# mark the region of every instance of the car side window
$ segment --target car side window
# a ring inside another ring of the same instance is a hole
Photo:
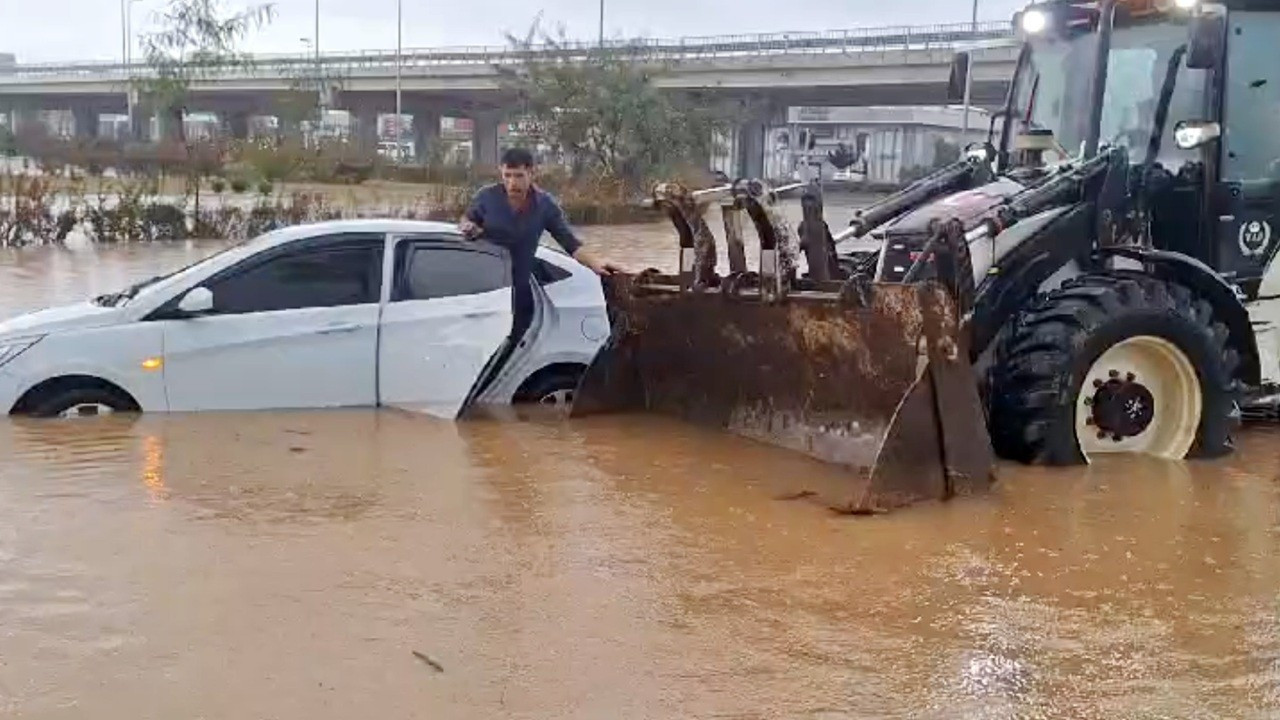
[[[407,254],[401,282],[394,300],[425,300],[484,293],[511,286],[509,267],[501,255],[477,249],[430,244],[411,246]]]
[[[366,242],[300,249],[286,252],[214,281],[208,285],[214,296],[214,311],[221,314],[238,314],[318,307],[331,307],[376,303],[380,300],[382,265],[382,245],[372,242]]]

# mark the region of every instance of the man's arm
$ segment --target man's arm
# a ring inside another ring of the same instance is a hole
[[[562,207],[553,199],[548,196],[544,196],[549,203],[548,214],[545,225],[548,232],[567,253],[574,257],[582,248],[582,242],[573,231],[568,222]]]
[[[562,207],[555,201],[551,199],[551,206],[548,210],[546,229],[563,249],[573,258],[598,274],[605,275],[621,270],[621,268],[612,263],[598,259],[595,255],[586,249],[581,241],[573,231],[568,222]]]
[[[484,192],[482,191],[475,195],[459,222],[459,228],[467,238],[474,238],[481,234],[483,230],[485,206],[483,202]]]

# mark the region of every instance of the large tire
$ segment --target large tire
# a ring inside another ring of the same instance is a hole
[[[1055,291],[1042,296],[1012,320],[1000,339],[991,378],[991,426],[993,443],[999,455],[1028,464],[1079,465],[1105,453],[1132,452],[1174,459],[1223,456],[1232,450],[1231,433],[1239,422],[1238,352],[1228,344],[1228,327],[1215,317],[1211,304],[1185,287],[1132,272],[1119,271],[1071,278]]]

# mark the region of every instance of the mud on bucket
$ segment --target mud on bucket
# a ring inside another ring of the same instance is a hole
[[[977,387],[947,291],[936,283],[911,284],[874,283],[860,301],[829,292],[793,292],[777,302],[731,289],[687,292],[667,279],[618,274],[605,279],[604,292],[613,333],[583,377],[575,393],[571,418],[606,413],[653,412],[723,429],[851,469],[849,485],[831,505],[847,512],[869,512],[985,490],[994,477],[994,460]]]

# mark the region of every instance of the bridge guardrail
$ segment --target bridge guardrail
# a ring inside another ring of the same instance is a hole
[[[897,50],[954,47],[965,44],[1009,40],[1014,34],[1008,22],[986,22],[870,28],[816,32],[792,32],[688,37],[676,39],[654,38],[605,42],[607,50],[646,60],[701,60],[742,56],[832,53],[843,54]],[[524,62],[531,57],[581,59],[601,51],[599,43],[573,41],[555,45],[540,45],[528,50],[499,46],[471,46],[404,49],[398,57],[401,69],[454,65],[506,65]],[[119,80],[151,74],[146,64],[103,61],[61,63],[21,63],[0,68],[0,77],[36,81],[64,78],[95,78],[105,80]],[[317,67],[317,56],[303,53],[254,55],[251,67],[232,67],[221,73],[212,68],[209,75],[298,77],[301,71]],[[319,64],[324,72],[368,71],[383,67],[393,71],[398,62],[395,51],[367,50],[319,54]]]

